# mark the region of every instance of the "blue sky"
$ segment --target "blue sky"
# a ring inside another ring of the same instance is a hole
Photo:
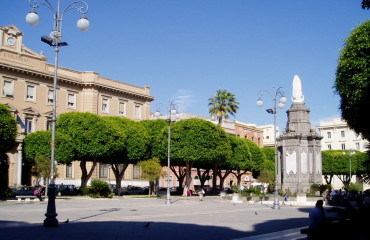
[[[166,112],[169,101],[175,101],[182,111],[204,116],[208,116],[208,98],[212,97],[218,89],[226,89],[235,94],[240,104],[235,120],[260,125],[273,123],[273,117],[264,110],[273,106],[272,98],[268,95],[262,96],[266,106],[260,108],[256,107],[257,92],[264,90],[272,92],[274,87],[283,87],[289,101],[284,109],[278,111],[278,124],[282,130],[287,122],[286,111],[291,106],[292,82],[295,73],[301,77],[306,106],[311,109],[310,118],[314,127],[321,121],[339,117],[339,97],[334,94],[333,87],[338,56],[344,41],[351,30],[370,16],[370,11],[361,9],[361,0],[313,0],[309,1],[287,0],[143,0],[85,0],[89,5],[87,16],[92,24],[88,32],[80,32],[76,27],[76,22],[80,16],[76,11],[66,13],[63,24],[63,40],[70,45],[60,50],[60,65],[81,71],[97,71],[101,76],[139,86],[150,86],[155,100],[152,104],[153,112],[157,104],[162,103],[162,113]],[[34,28],[26,24],[25,16],[30,10],[28,0],[1,0],[0,26],[15,24],[24,34],[24,44],[37,52],[44,51],[52,64],[54,55],[53,50],[40,41],[40,36],[49,34],[52,28],[52,13],[45,7],[38,9],[40,24]],[[71,1],[62,0],[63,7]],[[55,4],[57,0],[49,0]]]

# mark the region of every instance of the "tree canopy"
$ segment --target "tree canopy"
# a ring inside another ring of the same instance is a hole
[[[15,119],[12,115],[8,107],[2,104],[0,104],[0,155],[4,154],[12,148],[14,147],[17,133],[17,123]]]
[[[339,61],[336,74],[335,91],[340,97],[340,109],[342,114],[342,118],[346,120],[350,128],[359,133],[368,140],[370,140],[370,116],[366,110],[370,105],[370,20],[367,20],[353,30],[345,41],[345,45],[342,50],[339,57]]]

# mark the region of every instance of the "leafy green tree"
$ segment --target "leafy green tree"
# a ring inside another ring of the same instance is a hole
[[[260,182],[267,183],[270,185],[273,185],[275,181],[275,175],[273,171],[266,169],[262,169],[259,174],[258,179]]]
[[[339,61],[336,74],[335,91],[340,97],[340,109],[342,114],[342,118],[346,120],[350,128],[357,132],[362,134],[365,139],[370,140],[370,124],[369,126],[370,116],[366,110],[370,104],[370,24],[370,20],[367,20],[353,30],[345,41],[345,45],[342,50],[339,57]]]
[[[140,166],[141,170],[141,178],[149,181],[149,187],[150,185],[149,191],[149,195],[154,192],[154,184],[157,179],[159,179],[160,176],[162,172],[162,167],[158,158],[153,158],[145,161],[141,161],[137,164]]]
[[[370,7],[370,0],[362,0],[362,1],[361,7],[364,9],[369,9]]]
[[[232,152],[226,132],[218,126],[208,121],[201,119],[185,119],[172,124],[171,135],[171,162],[173,158],[177,162],[181,161],[186,164],[186,189],[189,188],[191,181],[190,173],[194,163],[218,163],[230,157]],[[167,141],[167,133],[162,136],[162,143]]]
[[[251,169],[256,176],[258,176],[260,172],[264,167],[266,162],[266,158],[265,155],[262,150],[257,144],[252,141],[248,139],[245,139],[246,143],[248,144],[249,150],[251,154],[252,162]]]
[[[139,124],[143,125],[148,133],[149,139],[148,152],[149,158],[154,158],[154,157],[158,158],[162,160],[167,158],[167,154],[163,155],[164,151],[160,149],[164,147],[160,144],[162,144],[162,140],[160,136],[162,136],[166,130],[168,126],[168,122],[162,119],[158,119],[154,120],[144,120],[139,122]]]
[[[327,150],[322,152],[322,172],[327,184],[331,184],[332,177],[335,175],[342,181],[345,186],[349,185],[350,181],[350,165],[351,167],[351,174],[355,175],[359,174],[364,171],[364,164],[367,159],[367,155],[358,151],[354,151],[355,153],[351,157],[348,150],[345,151],[341,150]]]
[[[113,127],[121,134],[120,145],[116,148],[111,151],[109,155],[102,156],[103,161],[112,165],[112,170],[115,176],[116,180],[116,187],[118,191],[117,194],[120,194],[121,182],[123,178],[125,172],[129,164],[136,164],[140,161],[148,157],[150,139],[148,133],[147,129],[141,124],[130,119],[118,117],[103,117],[109,126]]]
[[[209,113],[210,113],[212,117],[216,117],[218,121],[218,125],[221,126],[222,122],[223,119],[227,119],[229,118],[229,114],[233,116],[237,113],[238,107],[239,102],[237,102],[234,94],[229,92],[225,89],[221,89],[216,91],[218,92],[211,98],[209,98]]]
[[[263,165],[263,169],[265,169],[271,171],[273,174],[275,171],[275,148],[269,147],[264,147],[261,149],[265,156],[265,161]]]
[[[122,141],[122,135],[115,127],[108,124],[104,121],[102,117],[91,113],[71,112],[60,115],[56,125],[57,131],[61,132],[70,136],[74,144],[75,154],[74,160],[80,160],[81,176],[81,187],[86,189],[87,183],[94,171],[97,164],[98,160],[112,153],[116,149],[124,145]],[[88,172],[87,162],[92,162],[92,166]]]
[[[230,169],[233,170],[233,174],[234,174],[237,180],[237,185],[241,185],[241,178],[246,172],[251,170],[252,168],[252,161],[251,156],[252,158],[247,142],[243,139],[230,135],[229,135],[231,147],[232,149],[232,155],[229,162],[230,165]]]
[[[12,115],[8,107],[2,104],[0,104],[0,155],[2,155],[14,147],[17,133],[17,123],[15,119]]]
[[[51,174],[51,167],[50,158],[46,157],[47,156],[38,155],[34,160],[34,164],[31,171],[32,175],[36,176],[37,178],[37,182],[41,181],[40,180],[40,178],[49,179],[49,178]]]

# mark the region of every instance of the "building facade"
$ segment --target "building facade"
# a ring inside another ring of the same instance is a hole
[[[366,152],[366,145],[370,143],[362,137],[349,128],[347,124],[342,118],[337,118],[330,121],[323,121],[319,123],[318,129],[323,138],[321,142],[322,144],[322,150],[357,150],[362,152]]]
[[[40,130],[48,130],[51,126],[53,100],[53,87],[54,65],[47,63],[47,58],[41,53],[37,53],[26,47],[23,43],[23,34],[15,25],[0,27],[0,103],[8,106],[18,122],[18,128],[17,145],[12,151],[6,154],[4,163],[8,169],[9,186],[14,186],[26,184],[31,185],[31,176],[26,174],[30,169],[22,159],[22,143],[25,135]],[[150,102],[155,99],[150,94],[150,88],[136,86],[102,77],[96,72],[90,72],[79,71],[62,67],[58,67],[57,107],[57,116],[69,112],[88,112],[104,116],[119,116],[137,120],[149,119],[150,109]],[[78,162],[73,162],[70,166],[58,165],[56,183],[67,183],[79,185],[81,175]],[[103,165],[98,167],[92,178],[110,178],[110,169]],[[125,179],[139,179],[137,167],[131,166]]]

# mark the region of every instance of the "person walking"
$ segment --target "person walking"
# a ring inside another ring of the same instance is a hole
[[[286,188],[285,193],[283,197],[283,203],[285,206],[285,203],[289,200],[289,196],[288,189],[287,190]]]
[[[198,192],[199,197],[200,201],[203,201],[203,196],[205,193],[203,189],[200,189]]]
[[[34,193],[35,196],[41,201],[43,201],[41,196],[41,192],[37,189],[39,188],[36,188],[33,193]]]
[[[189,188],[187,191],[187,199],[190,199],[191,194],[191,190]]]

